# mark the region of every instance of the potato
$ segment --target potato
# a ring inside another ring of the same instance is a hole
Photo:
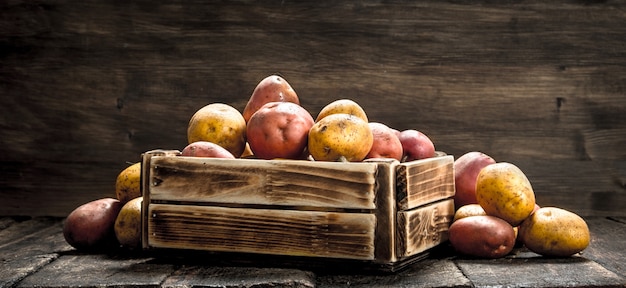
[[[188,124],[187,135],[188,144],[200,141],[206,141],[214,143],[226,149],[235,157],[240,157],[245,149],[246,141],[246,122],[240,112],[233,107],[229,105],[221,103],[212,103],[201,108],[193,114]]]
[[[513,226],[517,226],[533,212],[535,205],[535,195],[532,187],[529,181],[523,172],[516,166],[510,163],[505,162],[501,162],[485,166],[479,173],[476,182],[476,196],[478,204],[480,204],[488,215],[496,216],[503,219],[508,222]]]
[[[116,239],[123,247],[131,249],[138,248],[141,244],[141,221],[142,197],[138,197],[124,204],[117,216],[114,225],[114,230]]]
[[[116,196],[119,201],[123,204],[134,198],[142,196],[141,193],[140,186],[141,162],[137,162],[127,167],[119,173],[116,179],[115,190]]]
[[[401,161],[403,154],[402,144],[399,139],[391,128],[384,124],[376,122],[369,122],[368,124],[372,132],[373,136],[373,144],[365,159],[374,158],[391,158],[396,160]]]
[[[246,122],[248,122],[252,115],[264,105],[270,102],[291,102],[300,105],[300,102],[296,92],[287,81],[280,76],[276,75],[270,75],[259,82],[255,88],[244,109],[242,115]]]
[[[478,204],[468,204],[461,207],[456,210],[454,215],[453,222],[460,219],[468,217],[473,216],[487,215],[483,208]]]
[[[517,229],[516,230],[516,247],[520,247],[524,246],[523,241],[519,232],[519,226],[517,226],[513,228]],[[537,204],[535,204],[534,208],[529,217],[533,215],[531,214],[535,212],[540,208],[542,208]]]
[[[252,158],[255,156],[250,148],[248,141],[247,143],[246,141],[246,145],[244,151],[240,157],[241,158]]]
[[[500,258],[505,256],[511,252],[515,243],[515,233],[512,226],[502,219],[492,216],[482,215],[484,216],[472,216],[460,219],[452,223],[449,228],[449,241],[456,251],[466,255],[487,258]]]
[[[362,119],[366,122],[369,122],[368,118],[363,108],[359,104],[352,100],[348,99],[340,99],[332,102],[323,107],[315,120],[316,123],[323,118],[329,115],[342,113],[346,114],[353,115]]]
[[[77,249],[82,250],[104,250],[119,246],[114,233],[114,224],[117,216],[123,205],[118,199],[110,198],[104,198],[88,202],[76,208],[69,214],[65,220],[63,228],[63,234],[67,243]]]
[[[224,148],[219,145],[212,142],[204,141],[197,141],[187,145],[181,152],[180,156],[198,157],[223,158],[228,158],[235,159],[234,155]]]
[[[307,145],[309,129],[313,126],[314,121],[309,112],[297,104],[289,102],[271,102],[264,105],[256,112],[252,115],[247,124],[247,137],[248,143],[252,152],[257,158],[264,159],[274,159],[278,158],[287,159],[299,159],[303,157],[303,152]]]
[[[528,249],[538,254],[547,256],[566,257],[577,253],[585,249],[590,244],[590,232],[586,223],[581,217],[574,213],[561,208],[553,207],[542,207],[537,210],[527,219],[522,222],[519,229],[519,233],[521,240]]]
[[[422,132],[412,129],[400,131],[399,138],[403,148],[403,160],[406,162],[422,159],[433,157],[435,156],[435,149],[434,144],[430,138]]]
[[[319,161],[337,161],[343,158],[351,162],[357,162],[363,160],[370,150],[373,144],[373,134],[367,122],[360,118],[353,115],[342,113],[328,115],[323,118],[312,126],[308,135],[308,150],[313,159]]]
[[[477,151],[472,151],[464,154],[454,161],[454,166],[455,186],[456,192],[454,196],[455,207],[458,209],[463,206],[469,204],[477,204],[476,193],[476,181],[479,173],[485,166],[497,163],[494,159],[488,155]]]

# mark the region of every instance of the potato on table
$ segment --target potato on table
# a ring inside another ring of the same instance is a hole
[[[449,228],[449,240],[453,247],[460,253],[471,256],[487,258],[498,258],[503,257],[510,253],[514,247],[516,237],[513,227],[505,221],[499,218],[492,216],[472,216],[460,219],[452,223]]]
[[[117,216],[123,205],[119,200],[112,198],[103,198],[86,203],[73,210],[67,217],[64,222],[63,233],[66,242],[75,248],[81,250],[101,250],[113,248],[119,245],[116,239],[114,231],[114,224]]]
[[[590,233],[587,224],[581,217],[574,213],[561,208],[553,207],[542,207],[537,210],[527,219],[520,225],[519,234],[523,243],[529,250],[542,255],[564,257],[573,255],[583,250],[589,245],[590,239]]]

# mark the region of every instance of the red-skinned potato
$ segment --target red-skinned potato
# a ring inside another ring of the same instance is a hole
[[[396,160],[401,161],[403,154],[402,144],[399,139],[391,128],[384,124],[376,122],[369,122],[368,124],[372,132],[374,141],[372,147],[367,155],[364,159],[375,158],[391,158]]]
[[[402,145],[404,154],[403,158],[405,162],[416,160],[428,158],[435,156],[435,149],[434,144],[428,136],[421,132],[413,129],[406,130],[400,131],[399,139]]]
[[[182,151],[180,156],[199,157],[222,158],[235,159],[234,155],[227,150],[221,146],[215,143],[206,141],[197,141],[187,145]]]
[[[309,112],[297,104],[289,102],[271,102],[264,105],[256,112],[250,118],[247,125],[247,137],[250,148],[255,157],[262,159],[274,159],[278,158],[287,159],[301,159],[303,156],[303,151],[307,147],[308,133],[314,123],[314,120]]]
[[[449,240],[454,249],[460,253],[471,256],[483,258],[500,258],[505,256],[511,252],[515,244],[515,232],[512,226],[507,222],[494,216],[471,216],[465,218],[459,219],[452,223],[449,228]]]
[[[246,122],[248,122],[252,115],[264,105],[270,102],[291,102],[299,105],[300,103],[299,99],[295,91],[285,79],[277,75],[270,75],[259,82],[255,88],[244,109],[242,114]]]
[[[455,207],[458,209],[465,205],[478,203],[476,197],[476,179],[481,169],[488,165],[496,163],[495,159],[484,153],[476,151],[472,151],[464,154],[454,161],[455,186],[456,192],[454,196]]]
[[[75,248],[81,250],[101,250],[113,248],[119,245],[116,238],[114,230],[114,224],[117,216],[123,205],[119,200],[112,198],[104,198],[88,202],[74,209],[67,217],[64,222],[63,233],[66,242]]]
[[[401,132],[398,130],[394,128],[390,128],[392,127],[389,128],[393,131],[394,135],[396,135],[396,137],[398,137],[399,140],[400,134]]]

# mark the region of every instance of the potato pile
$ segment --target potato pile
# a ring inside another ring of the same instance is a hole
[[[586,222],[576,214],[558,207],[541,207],[536,203],[533,189],[530,182],[522,170],[513,164],[505,162],[497,162],[491,157],[481,152],[473,151],[459,157],[454,164],[456,193],[454,198],[457,209],[449,230],[450,243],[460,253],[471,256],[487,258],[499,258],[510,254],[516,244],[526,246],[529,250],[541,255],[557,257],[571,256],[585,249],[590,241],[590,234]]]
[[[67,243],[79,250],[94,251],[100,251],[122,247],[130,249],[138,248],[141,244],[141,213],[142,199],[140,185],[141,162],[137,162],[130,165],[118,174],[115,184],[115,192],[116,198],[109,197],[95,200],[84,204],[73,210],[64,221],[63,234]]]
[[[370,122],[364,109],[351,99],[339,99],[326,105],[315,118],[300,105],[298,95],[287,81],[278,75],[271,75],[258,82],[242,112],[225,103],[212,103],[198,109],[191,117],[187,129],[187,145],[181,151],[180,156],[191,157],[266,159],[289,159],[309,161],[345,161],[356,162],[372,158],[391,158],[401,161],[411,161],[435,156],[434,143],[423,133],[413,129],[398,131],[382,123]],[[133,249],[141,246],[141,215],[142,197],[140,187],[141,163],[133,163],[118,174],[115,186],[115,198],[98,199],[80,206],[70,213],[66,219],[63,230],[66,241],[75,248],[83,250],[99,250],[122,247]]]
[[[271,75],[258,82],[242,112],[225,103],[212,103],[200,108],[191,116],[187,129],[187,144],[180,153],[180,157],[195,157],[263,159],[287,159],[307,161],[330,161],[357,162],[373,158],[391,158],[403,162],[428,158],[436,156],[434,144],[428,136],[414,129],[400,131],[378,122],[370,121],[367,114],[359,104],[349,99],[339,99],[324,106],[315,117],[301,105],[297,93],[286,80],[277,75]],[[524,245],[531,251],[548,256],[570,256],[584,250],[590,242],[589,229],[581,216],[557,207],[538,207],[532,185],[523,172],[514,164],[496,161],[488,155],[474,151],[463,155],[454,162],[455,190],[454,202],[457,208],[449,232],[450,243],[460,253],[476,257],[497,258],[507,256],[516,245]],[[78,207],[67,217],[63,230],[66,241],[75,248],[85,250],[98,250],[121,246],[132,249],[141,246],[141,216],[140,163],[134,163],[119,173],[116,182],[116,197],[96,200]]]
[[[432,140],[423,133],[414,129],[399,131],[382,123],[370,121],[364,109],[352,99],[339,99],[325,105],[315,117],[301,105],[298,95],[285,79],[277,75],[270,75],[259,82],[253,91],[242,113],[233,107],[222,103],[211,103],[201,108],[191,117],[187,132],[188,144],[183,150],[181,156],[226,158],[281,159],[320,161],[338,161],[357,162],[372,158],[391,158],[401,161],[411,161],[435,156],[435,148]]]

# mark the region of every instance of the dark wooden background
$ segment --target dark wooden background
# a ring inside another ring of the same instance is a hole
[[[432,137],[437,149],[458,157],[468,151],[483,151],[498,160],[516,163],[530,178],[541,206],[556,205],[584,215],[626,215],[626,63],[626,1],[618,1],[371,1],[134,1],[58,0],[40,1],[10,0],[0,3],[0,215],[41,215],[64,216],[83,202],[114,195],[115,176],[130,163],[138,161],[141,153],[154,148],[181,149],[186,145],[186,126],[190,117],[198,108],[213,102],[225,102],[242,110],[256,83],[269,74],[280,73],[294,86],[304,107],[315,115],[326,104],[340,98],[351,98],[362,105],[372,121],[382,122],[397,129],[417,129]]]

